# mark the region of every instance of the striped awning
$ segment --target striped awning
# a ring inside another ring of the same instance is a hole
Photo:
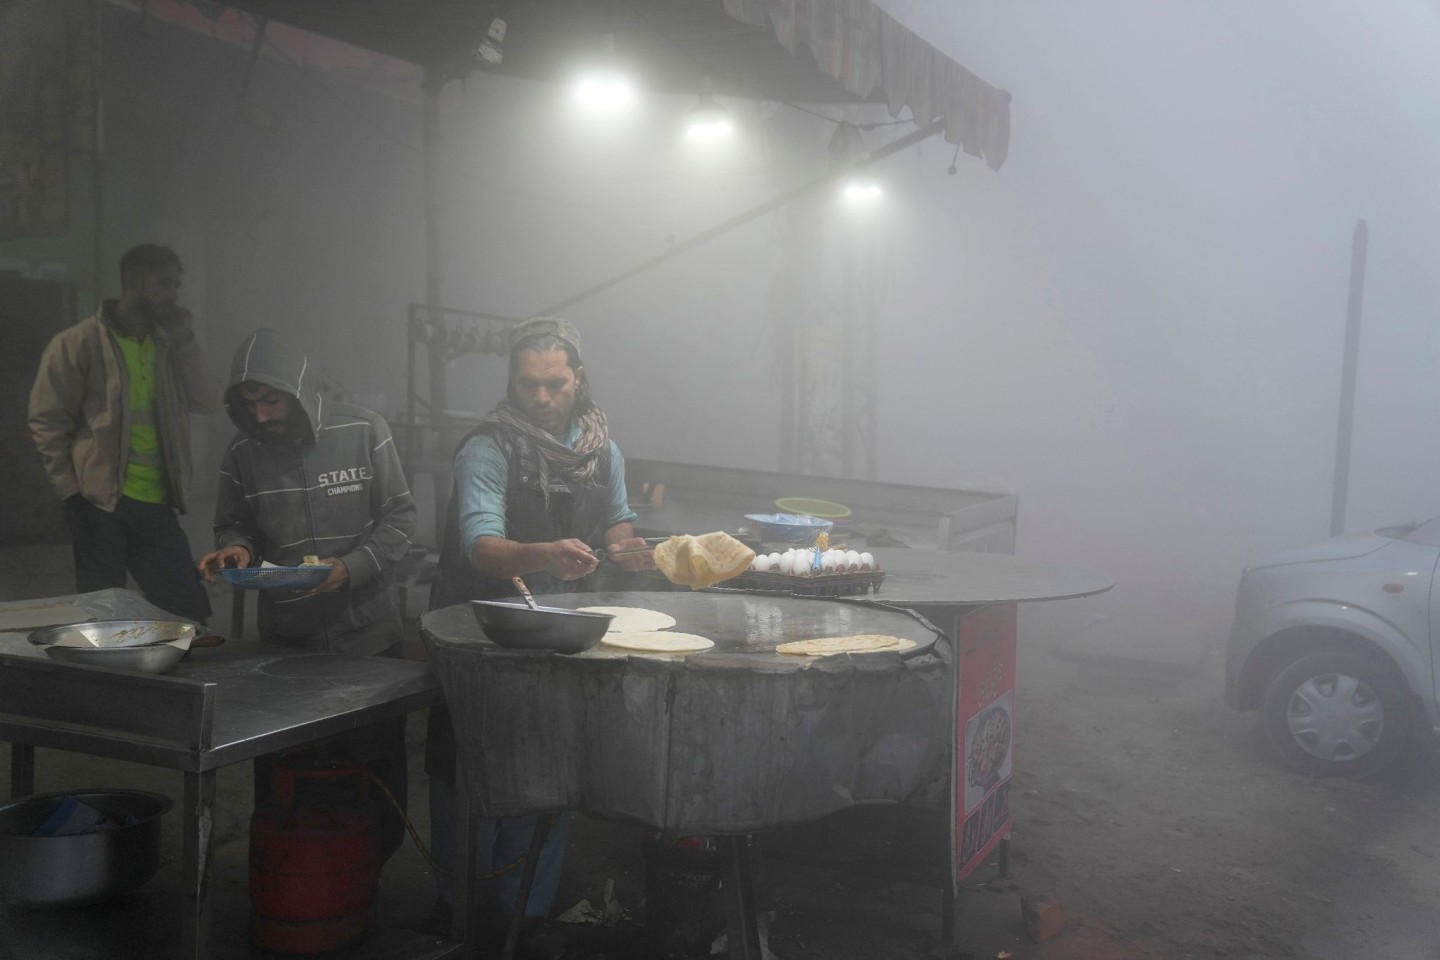
[[[822,71],[839,82],[845,90],[863,100],[883,98],[893,116],[907,108],[921,126],[943,117],[946,122],[946,139],[998,170],[1007,157],[1010,129],[1009,92],[991,86],[919,37],[871,0],[722,0],[728,15],[752,26],[770,26],[776,38],[792,55],[808,53]]]

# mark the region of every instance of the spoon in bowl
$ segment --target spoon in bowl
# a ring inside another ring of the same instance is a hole
[[[513,583],[518,589],[526,603],[532,610],[538,609],[538,605],[530,591],[520,576],[513,576],[511,579]]]

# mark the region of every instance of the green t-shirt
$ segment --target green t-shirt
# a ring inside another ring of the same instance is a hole
[[[156,351],[154,338],[148,337],[138,340],[115,331],[115,338],[124,357],[128,374],[131,421],[130,448],[122,495],[142,502],[162,504],[168,502],[164,484],[163,467],[155,417],[155,365]]]

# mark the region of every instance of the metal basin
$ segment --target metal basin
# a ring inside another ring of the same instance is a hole
[[[0,805],[0,901],[24,906],[48,906],[100,900],[132,890],[147,881],[158,868],[162,818],[172,805],[171,799],[157,794],[134,791],[95,790],[91,791],[66,791],[36,795]],[[67,795],[103,812],[123,825],[91,832],[62,836],[36,837],[33,833]]]
[[[533,609],[524,604],[499,601],[471,601],[471,607],[480,628],[487,638],[504,647],[524,649],[540,649],[569,654],[582,652],[596,645],[607,631],[613,619],[613,615],[542,606]]]
[[[50,659],[89,666],[149,673],[162,673],[169,670],[185,656],[195,640],[197,630],[194,624],[182,621],[144,620],[112,620],[57,626],[35,631],[29,635],[30,642],[43,647]]]

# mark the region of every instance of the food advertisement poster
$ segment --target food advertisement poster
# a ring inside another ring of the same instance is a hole
[[[956,728],[953,776],[954,816],[954,867],[956,881],[961,881],[990,854],[1011,826],[1010,786],[1013,757],[1013,715],[1016,651],[1016,605],[994,604],[969,613],[959,621]]]

